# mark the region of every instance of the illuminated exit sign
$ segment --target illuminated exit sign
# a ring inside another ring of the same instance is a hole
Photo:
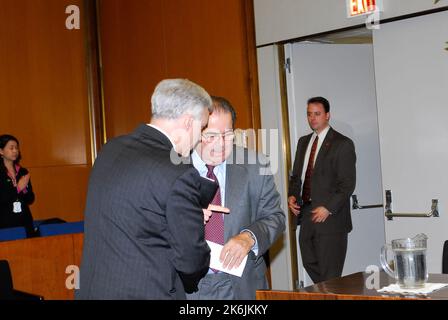
[[[347,7],[348,17],[354,17],[364,15],[375,12],[379,6],[378,0],[347,0]]]

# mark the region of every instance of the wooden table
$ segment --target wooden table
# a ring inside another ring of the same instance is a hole
[[[426,296],[406,296],[395,294],[389,294],[379,293],[374,289],[366,289],[366,281],[371,274],[359,272],[353,274],[338,278],[333,279],[300,289],[293,291],[257,290],[256,296],[257,300],[379,300],[412,299],[425,299],[448,300],[448,287],[445,287]],[[430,274],[428,282],[433,283],[448,283],[448,274]],[[387,276],[384,272],[380,272],[380,289],[396,281]]]

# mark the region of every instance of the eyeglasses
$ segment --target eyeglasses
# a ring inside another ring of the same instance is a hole
[[[203,133],[202,136],[205,141],[209,143],[211,142],[215,142],[216,141],[222,137],[224,140],[225,141],[231,141],[233,140],[235,135],[233,131],[228,131],[223,133],[207,132]]]

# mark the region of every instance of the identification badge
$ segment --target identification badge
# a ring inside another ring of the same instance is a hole
[[[13,212],[16,213],[20,213],[22,212],[21,203],[22,202],[17,201],[13,203]]]

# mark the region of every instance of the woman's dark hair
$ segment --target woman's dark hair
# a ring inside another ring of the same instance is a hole
[[[19,142],[18,139],[13,136],[8,134],[5,134],[0,136],[0,149],[4,149],[7,144],[9,141],[13,141],[17,143],[18,147],[19,146]],[[6,170],[5,166],[3,161],[1,161],[0,166],[0,170]],[[18,164],[21,158],[20,152],[19,155],[14,164]]]

